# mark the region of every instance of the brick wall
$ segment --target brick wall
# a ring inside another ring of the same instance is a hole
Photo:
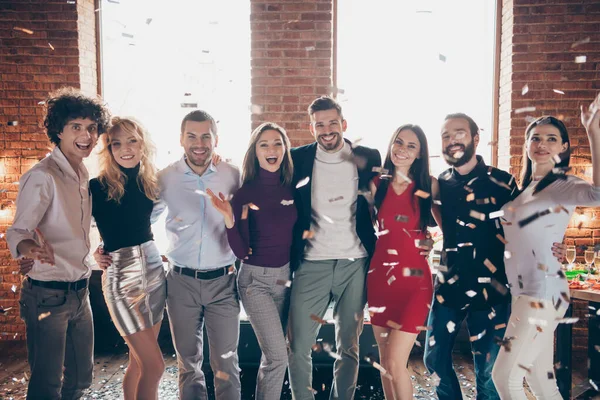
[[[578,176],[585,176],[586,168],[591,166],[590,153],[586,134],[579,121],[579,105],[589,104],[600,90],[600,1],[538,0],[504,0],[502,18],[499,138],[499,167],[516,175],[520,174],[525,129],[528,123],[525,118],[546,115],[553,115],[563,119],[569,131],[572,149],[571,165]],[[575,215],[566,234],[566,243],[581,246],[600,244],[600,211],[583,207],[579,211],[586,214],[585,219]],[[587,346],[587,305],[577,300],[574,305],[575,314],[583,320],[574,326],[574,346],[576,355],[584,359]],[[525,107],[536,107],[536,111],[516,114],[515,110]],[[575,57],[586,55],[585,63],[575,63]],[[582,256],[584,251],[580,248],[577,255]],[[561,90],[564,94],[557,93],[553,90]],[[523,94],[525,85],[529,89]]]
[[[262,122],[269,121],[280,123],[287,131],[294,145],[308,144],[314,141],[308,129],[307,107],[314,98],[331,93],[332,89],[333,21],[332,0],[317,1],[313,0],[281,1],[251,0],[251,64],[252,102],[254,109],[262,111],[252,115],[253,128]]]
[[[2,138],[0,145],[0,207],[0,233],[4,234],[14,215],[14,202],[18,189],[17,183],[21,175],[48,152],[51,146],[39,123],[43,108],[37,103],[44,99],[50,91],[66,86],[80,87],[88,93],[96,93],[96,51],[94,5],[94,0],[78,0],[77,5],[64,1],[49,2],[45,1],[0,1],[0,134]],[[15,262],[11,259],[5,240],[0,240],[0,305],[4,308],[13,308],[5,314],[0,314],[0,339],[24,339],[24,326],[18,316],[18,291],[20,279]],[[10,121],[18,121],[18,126],[8,126]],[[31,34],[14,28],[30,30]]]

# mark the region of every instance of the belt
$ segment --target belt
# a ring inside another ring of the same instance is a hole
[[[218,278],[229,274],[230,269],[235,267],[231,266],[228,266],[208,271],[204,271],[173,265],[173,271],[179,274],[189,276],[201,280],[209,280]]]
[[[88,287],[88,279],[82,279],[78,281],[74,282],[47,281],[41,281],[37,280],[27,277],[28,282],[32,285],[50,289],[62,290],[67,291],[71,290],[77,291]]]

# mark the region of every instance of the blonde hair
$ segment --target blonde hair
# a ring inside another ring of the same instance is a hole
[[[112,139],[117,132],[123,132],[135,136],[141,143],[141,156],[140,167],[137,179],[138,185],[149,199],[155,201],[158,199],[159,191],[156,168],[153,162],[155,147],[142,125],[135,119],[128,117],[113,117],[111,121],[111,125],[106,134],[102,136],[103,147],[99,153],[99,157],[101,169],[99,174],[98,179],[102,186],[107,189],[107,199],[116,201],[119,204],[125,192],[126,175],[120,168],[112,153],[111,144]]]

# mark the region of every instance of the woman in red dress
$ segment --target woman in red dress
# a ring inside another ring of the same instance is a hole
[[[437,179],[430,177],[428,147],[426,137],[422,129],[416,125],[403,125],[394,132],[384,164],[382,174],[371,182],[371,189],[374,199],[378,231],[378,239],[370,267],[367,283],[368,302],[374,334],[379,348],[380,361],[387,374],[382,379],[385,396],[388,400],[413,399],[412,383],[407,368],[408,358],[419,331],[425,323],[433,293],[431,273],[424,250],[419,246],[430,247],[425,242],[432,214],[439,221],[437,209],[432,206],[432,197],[437,198],[439,191]]]

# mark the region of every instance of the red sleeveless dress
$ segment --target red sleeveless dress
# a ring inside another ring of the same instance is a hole
[[[378,213],[379,231],[389,231],[379,236],[371,262],[367,280],[367,293],[372,325],[397,329],[412,333],[418,333],[417,326],[425,326],[433,293],[432,276],[426,257],[420,254],[421,250],[416,247],[415,240],[425,240],[425,234],[419,230],[419,212],[418,197],[413,195],[414,181],[406,189],[402,194],[398,195],[390,185]],[[375,178],[374,183],[379,187],[379,178]]]

